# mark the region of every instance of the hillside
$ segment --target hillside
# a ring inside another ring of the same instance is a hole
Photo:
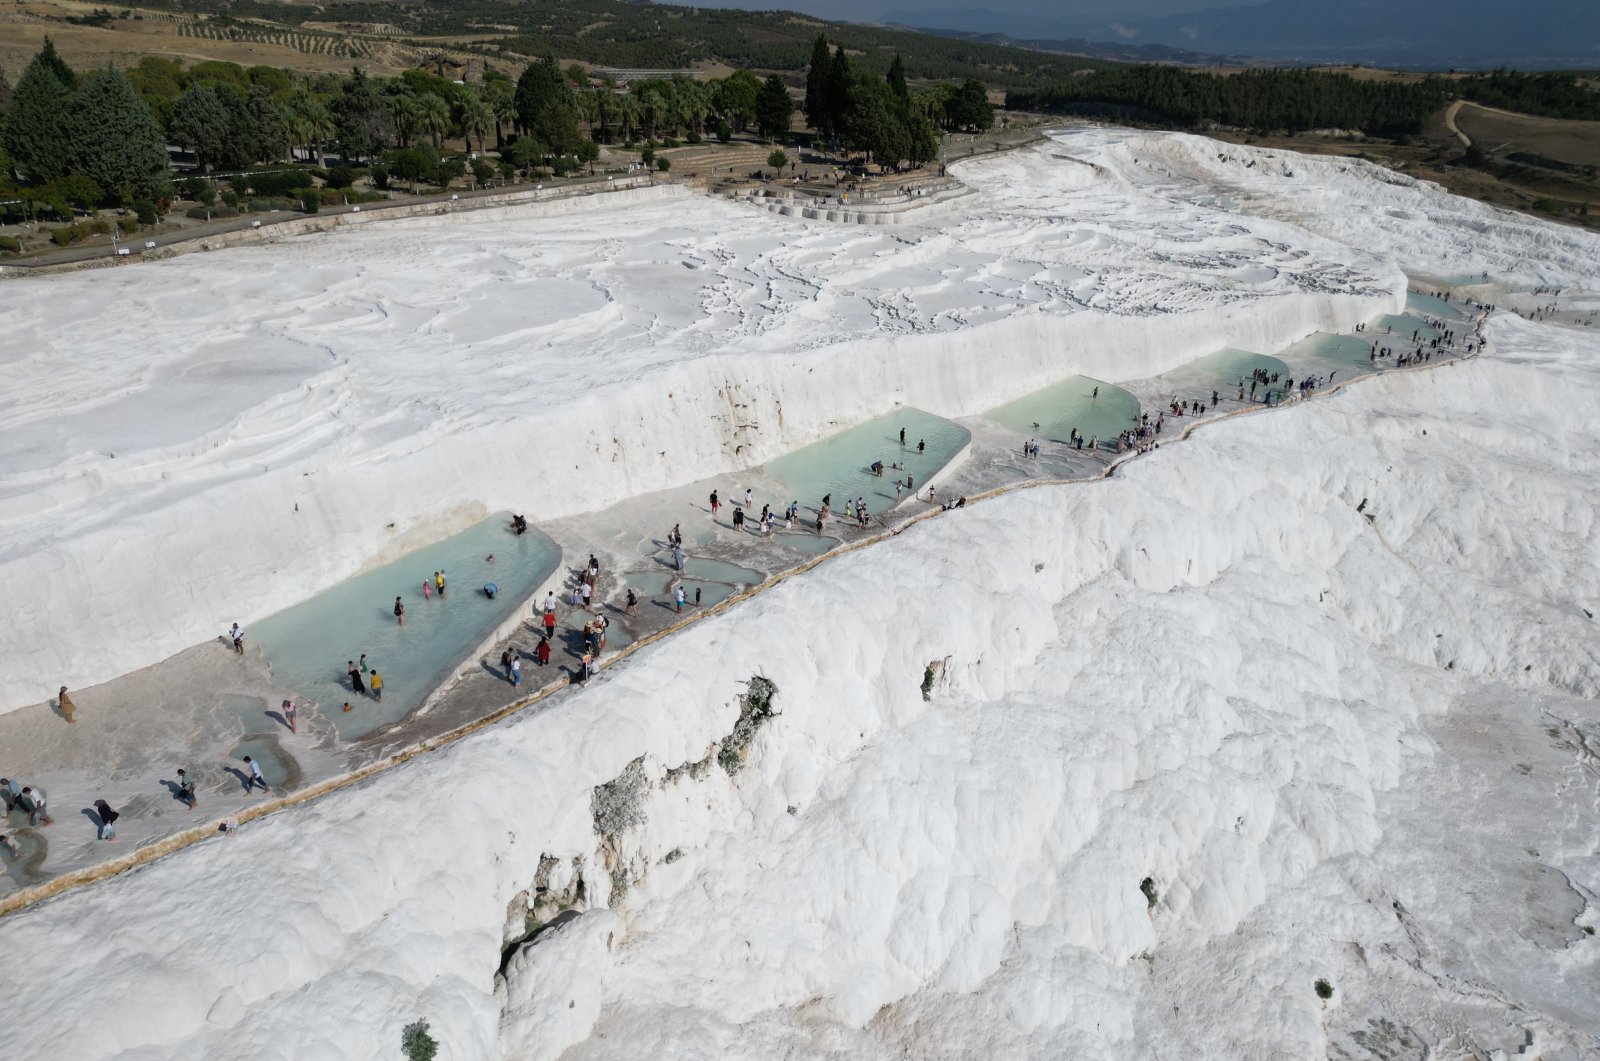
[[[280,66],[312,73],[346,69],[355,64],[374,72],[394,72],[422,65],[479,61],[518,71],[530,58],[545,55],[607,67],[663,69],[737,67],[793,73],[802,71],[819,32],[842,44],[862,67],[882,75],[896,53],[903,56],[908,77],[921,80],[975,78],[1003,88],[1047,85],[1099,63],[1095,60],[886,28],[827,22],[784,12],[756,12],[643,5],[616,0],[574,0],[557,5],[509,5],[480,0],[429,0],[408,4],[335,3],[319,7],[254,0],[190,0],[109,11],[73,0],[47,0],[8,8],[0,35],[0,69],[19,70],[49,34],[68,61],[78,66],[127,65],[146,54]]]

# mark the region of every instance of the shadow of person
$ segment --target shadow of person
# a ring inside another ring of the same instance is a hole
[[[239,768],[232,766],[226,767],[227,772],[237,779],[246,793],[250,792],[252,786],[250,777],[246,772]]]
[[[267,710],[263,713],[271,719],[280,725],[285,729],[291,729],[287,719],[280,711],[271,710]]]
[[[94,826],[97,839],[105,823],[96,809],[92,807],[81,808],[81,812]]]
[[[183,798],[182,791],[182,786],[177,782],[173,780],[162,778],[159,783],[166,787],[173,799],[187,806],[187,801]]]

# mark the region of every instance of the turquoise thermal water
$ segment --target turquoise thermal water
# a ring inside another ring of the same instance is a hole
[[[1462,319],[1464,314],[1458,307],[1433,296],[1408,291],[1406,305],[1408,313],[1420,316],[1447,320]]]
[[[831,495],[832,512],[841,513],[845,501],[861,497],[870,513],[878,513],[896,503],[895,481],[910,475],[917,490],[922,490],[930,478],[956,457],[970,443],[970,431],[953,422],[907,406],[766,463],[764,472],[783,486],[786,493],[779,499],[755,498],[756,511],[746,514],[754,522],[761,504],[770,503],[781,513],[792,499],[800,502],[802,513],[814,515],[824,495]],[[869,471],[873,461],[882,461],[886,468],[881,478]],[[742,499],[741,495],[723,497],[726,506]],[[904,428],[907,444],[901,448],[897,433]],[[917,452],[918,441],[926,442],[925,452]],[[899,471],[889,466],[899,462]]]
[[[1139,412],[1139,404],[1132,394],[1118,387],[1083,376],[1074,376],[1062,382],[1032,393],[986,413],[986,418],[1016,432],[1045,441],[1067,442],[1074,427],[1087,438],[1113,439],[1122,431],[1132,427]],[[1098,397],[1093,393],[1098,386]]]
[[[498,514],[458,534],[342,582],[315,597],[255,624],[245,635],[261,648],[277,683],[320,706],[345,740],[358,738],[413,711],[495,629],[517,612],[523,602],[546,584],[560,562],[560,547],[535,529],[519,536],[511,532],[509,514]],[[353,692],[346,676],[347,660],[358,660],[362,654],[384,676],[383,702]],[[447,595],[424,600],[421,584],[439,570],[446,571]],[[404,627],[398,624],[392,610],[397,595],[403,598],[406,610]],[[497,597],[490,601],[482,587],[491,580],[499,586]],[[340,708],[346,700],[353,705],[350,714]]]

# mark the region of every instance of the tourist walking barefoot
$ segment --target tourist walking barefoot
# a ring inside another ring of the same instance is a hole
[[[364,694],[366,690],[363,680],[361,671],[354,660],[350,660],[348,664],[347,674],[350,679],[352,690],[358,694]]]
[[[66,721],[70,724],[75,724],[75,705],[69,694],[66,686],[61,686],[58,695],[58,706]]]
[[[282,713],[292,733],[297,734],[297,709],[293,699],[284,699],[281,704]]]
[[[369,685],[372,697],[377,701],[382,702],[382,693],[384,682],[382,677],[374,668],[370,674]]]
[[[13,859],[20,857],[20,847],[10,835],[4,834],[0,834],[0,849],[2,849]]]
[[[94,802],[95,810],[100,819],[99,838],[106,841],[115,841],[114,823],[120,818],[119,813],[110,807],[106,800],[97,798]]]
[[[405,610],[402,597],[397,596],[395,600],[393,611],[400,626],[404,626],[404,616]]]
[[[709,496],[709,503],[712,517],[714,522],[716,520],[720,507],[718,492],[714,489]]]
[[[535,660],[541,668],[549,663],[551,649],[550,647],[551,643],[549,638],[542,638],[535,651]]]
[[[190,810],[198,810],[198,804],[195,779],[187,773],[186,769],[181,768],[176,771],[179,787],[178,799],[185,802]]]
[[[244,637],[244,632],[237,622],[232,624],[229,636],[231,640],[233,648],[236,654],[243,654],[243,650],[242,645]]]
[[[258,783],[264,792],[270,793],[270,787],[265,780],[258,764],[249,756],[245,756],[243,760],[246,767],[246,793],[250,794],[254,789]]]
[[[509,668],[509,675],[511,684],[514,688],[520,686],[522,678],[522,670],[521,663],[519,658],[513,657],[510,662]]]
[[[625,609],[625,613],[630,616],[637,617],[637,606],[638,600],[635,592],[633,588],[629,587],[627,591]]]

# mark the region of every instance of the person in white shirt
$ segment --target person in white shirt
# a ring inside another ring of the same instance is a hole
[[[21,798],[30,809],[30,825],[37,827],[41,825],[48,826],[52,824],[52,820],[48,815],[46,807],[47,802],[46,795],[42,790],[31,787],[24,787],[21,791]]]
[[[259,766],[250,756],[245,756],[243,760],[248,772],[246,780],[247,786],[247,794],[253,791],[255,786],[259,784],[263,791],[270,793],[270,787],[266,782]]]
[[[242,645],[244,633],[241,627],[235,622],[232,626],[229,635],[235,652],[239,654],[243,653]]]

